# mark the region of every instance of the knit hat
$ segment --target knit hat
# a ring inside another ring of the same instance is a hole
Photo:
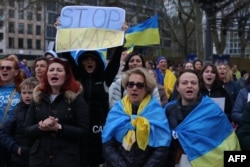
[[[165,59],[167,62],[167,59],[163,56],[161,56],[157,58],[156,62],[157,66],[161,60]]]
[[[56,58],[58,57],[56,52],[52,50],[48,50],[50,51],[46,51],[44,55],[45,56],[48,54],[52,55],[55,59]]]

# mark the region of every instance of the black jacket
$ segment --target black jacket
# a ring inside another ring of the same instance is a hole
[[[28,166],[29,154],[30,147],[31,141],[24,134],[25,129],[24,125],[26,116],[29,106],[30,105],[27,105],[21,101],[17,106],[17,107],[10,119],[8,119],[4,127],[0,132],[0,140],[2,145],[12,154],[11,159],[13,165],[26,167]],[[20,146],[21,148],[21,156],[17,155],[17,151]]]
[[[106,67],[98,52],[96,51],[86,51],[78,55],[76,60],[77,64],[76,70],[77,72],[77,77],[83,86],[84,91],[83,92],[83,96],[86,101],[88,105],[89,111],[89,120],[90,124],[89,129],[90,135],[87,142],[87,161],[93,163],[100,164],[104,162],[102,150],[101,132],[106,120],[107,115],[109,110],[109,101],[108,94],[106,90],[105,85],[109,87],[113,81],[119,69],[120,63],[120,59],[123,47],[121,46],[115,48],[109,49],[107,54],[112,58]],[[90,54],[96,61],[96,68],[92,74],[87,73],[83,66],[80,62],[87,56],[85,55]],[[69,55],[69,53],[64,53],[62,56],[66,58],[72,57]],[[82,159],[85,158],[86,155],[83,155]]]
[[[221,84],[222,83],[217,83],[212,86],[210,90],[209,90],[206,88],[202,86],[200,89],[200,92],[203,96],[206,95],[212,98],[226,97],[225,98],[225,107],[224,111],[227,116],[230,122],[231,120],[231,115],[233,104],[231,100],[230,96],[227,92],[226,89],[223,88]]]
[[[199,97],[196,102],[195,102],[191,105],[186,106],[182,106],[180,100],[178,100],[176,104],[170,105],[166,110],[166,115],[168,119],[169,123],[170,129],[171,130],[175,129],[187,116],[199,103],[201,100],[202,96],[200,94]],[[172,137],[172,140],[169,148],[168,159],[167,157],[168,161],[167,167],[175,167],[176,159],[178,159],[178,154],[179,150],[183,150],[181,148],[181,146],[178,140]]]
[[[123,145],[114,139],[113,139],[103,144],[103,151],[105,158],[107,166],[108,167],[162,167],[166,166],[167,161],[166,157],[168,153],[168,147],[159,147],[155,148],[147,146],[146,150],[144,151],[140,149],[136,143],[134,143],[130,151],[126,151],[122,146]]]
[[[30,167],[47,167],[51,166],[56,167],[61,167],[70,164],[69,166],[80,167],[79,145],[82,138],[87,136],[88,132],[89,117],[88,116],[88,109],[84,99],[83,98],[80,91],[76,93],[69,91],[64,92],[57,96],[51,104],[50,98],[48,95],[42,92],[36,87],[33,93],[34,101],[30,105],[30,106],[25,123],[26,129],[26,134],[31,138],[35,140],[32,146],[30,153]],[[47,132],[41,131],[38,127],[38,122],[45,119],[49,117],[49,116],[53,116],[59,119],[59,122],[62,126],[62,130],[55,132]]]

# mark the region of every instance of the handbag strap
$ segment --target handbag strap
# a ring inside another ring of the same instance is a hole
[[[12,92],[11,96],[10,97],[6,108],[3,116],[2,119],[1,124],[0,122],[0,127],[2,127],[4,123],[4,121],[6,117],[9,110],[10,105],[13,98],[16,92],[16,90],[15,88]]]

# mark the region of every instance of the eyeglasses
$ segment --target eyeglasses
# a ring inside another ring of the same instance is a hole
[[[137,83],[131,82],[127,82],[127,87],[130,88],[134,88],[132,87],[136,86],[136,88],[140,89],[144,88],[145,84],[146,83],[138,82]]]
[[[8,71],[13,70],[11,69],[15,67],[7,66],[0,66],[0,70],[2,70],[6,69]]]

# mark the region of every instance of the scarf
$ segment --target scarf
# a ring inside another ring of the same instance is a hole
[[[129,151],[135,142],[137,142],[139,149],[145,150],[148,145],[152,147],[169,146],[171,138],[169,126],[165,114],[164,110],[161,106],[159,102],[153,97],[149,95],[144,98],[138,108],[137,115],[132,115],[132,105],[127,95],[123,99],[115,104],[113,108],[110,111],[107,118],[106,123],[102,132],[102,142],[105,143],[112,139],[114,137],[117,141],[121,143],[125,150]]]

